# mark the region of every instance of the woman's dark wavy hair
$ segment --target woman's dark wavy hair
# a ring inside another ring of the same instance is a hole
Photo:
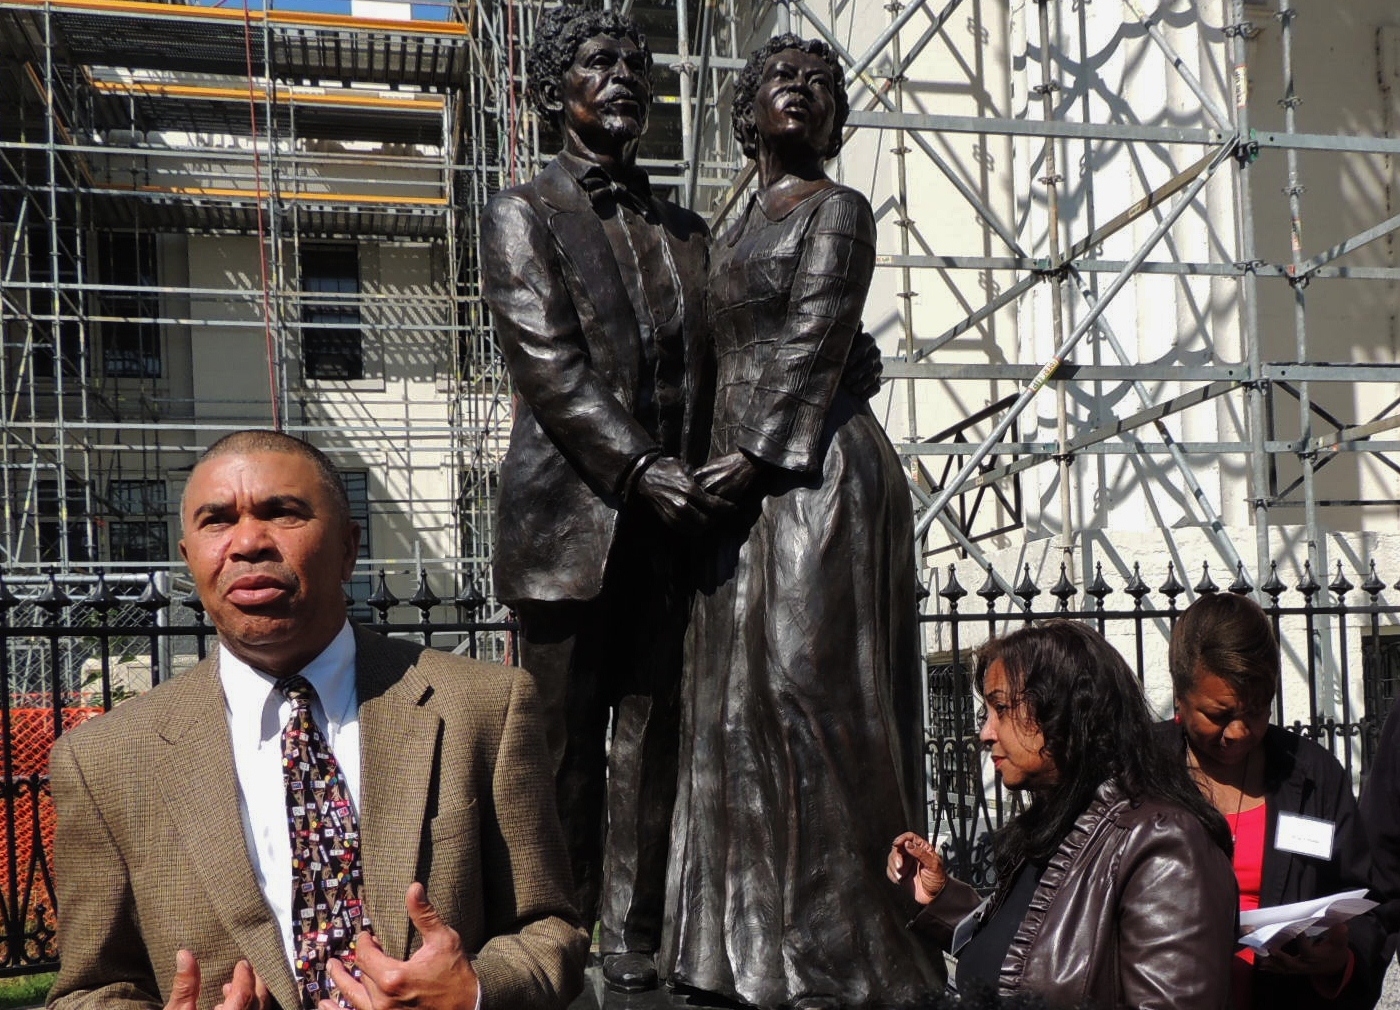
[[[1169,652],[1169,663],[1175,696],[1179,699],[1192,691],[1202,669],[1222,678],[1246,706],[1252,709],[1267,709],[1277,692],[1281,670],[1279,646],[1270,620],[1259,605],[1244,595],[1214,593],[1202,596],[1183,612],[1173,629]]]
[[[849,102],[845,84],[845,74],[839,60],[827,44],[820,40],[806,39],[788,33],[774,37],[751,53],[746,64],[735,82],[731,111],[731,123],[746,157],[755,158],[757,153],[757,136],[752,105],[760,84],[764,67],[770,57],[785,50],[791,49],[818,56],[826,63],[832,74],[834,85],[835,110],[831,142],[823,157],[830,159],[838,155],[843,143],[842,131],[849,114]]]
[[[1005,671],[1011,701],[1039,728],[1059,775],[1057,783],[1036,794],[1026,810],[997,836],[995,864],[999,880],[1007,883],[1023,859],[1043,865],[1053,854],[1104,782],[1113,779],[1131,800],[1158,799],[1187,809],[1200,821],[1213,841],[1229,854],[1233,846],[1225,819],[1204,799],[1180,758],[1155,742],[1152,718],[1139,684],[1120,654],[1095,630],[1077,621],[1056,620],[1018,630],[1003,638],[989,640],[976,654],[975,681],[981,693],[989,666],[1000,661]]]
[[[631,18],[609,11],[600,11],[569,4],[543,10],[537,22],[534,40],[527,55],[526,70],[528,80],[527,95],[536,111],[549,120],[556,118],[559,111],[554,105],[562,86],[563,77],[573,62],[580,46],[589,39],[602,35],[618,39],[628,38],[646,53],[648,81],[654,61],[644,34]]]

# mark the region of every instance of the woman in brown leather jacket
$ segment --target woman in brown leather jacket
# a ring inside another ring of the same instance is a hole
[[[1152,741],[1152,721],[1139,686],[1120,655],[1097,632],[1075,621],[1053,621],[989,641],[978,653],[976,679],[988,712],[979,736],[1006,788],[1030,792],[1030,805],[996,838],[997,891],[982,904],[971,887],[946,876],[941,859],[928,841],[910,832],[895,838],[886,868],[891,880],[909,886],[924,908],[913,924],[958,958],[957,986],[993,985],[1004,994],[1032,990],[1053,1006],[1149,1010],[1225,1010],[1230,998],[1230,960],[1235,941],[1236,887],[1229,857],[1230,837],[1222,816],[1206,803],[1181,766]]]

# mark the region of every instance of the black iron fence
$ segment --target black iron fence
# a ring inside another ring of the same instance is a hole
[[[96,571],[86,575],[50,576],[23,585],[0,578],[0,769],[4,785],[4,821],[0,844],[0,976],[50,970],[58,957],[51,849],[53,814],[47,772],[48,751],[60,733],[193,664],[207,654],[214,631],[187,583],[167,572],[123,577]],[[1207,572],[1189,593],[1169,565],[1165,580],[1153,589],[1137,569],[1116,588],[1100,573],[1081,589],[1062,572],[1054,586],[1041,590],[1027,568],[1010,580],[992,575],[973,593],[951,576],[940,578],[922,614],[928,651],[928,739],[932,825],[955,872],[981,887],[991,885],[989,833],[1014,812],[1015,797],[1003,795],[984,765],[977,741],[977,704],[970,678],[970,652],[989,636],[1040,618],[1071,616],[1095,623],[1123,652],[1164,714],[1167,702],[1166,643],[1172,624],[1192,593],[1255,591],[1239,577],[1221,590]],[[1365,774],[1385,712],[1400,689],[1400,605],[1382,601],[1386,586],[1371,569],[1356,587],[1339,573],[1324,587],[1306,569],[1290,588],[1274,573],[1257,594],[1276,624],[1290,672],[1277,703],[1276,721],[1329,747],[1358,776]],[[510,661],[516,654],[512,622],[484,619],[488,603],[466,577],[460,590],[440,597],[420,570],[416,590],[406,601],[394,598],[381,571],[370,594],[355,606],[376,630],[446,650]]]
[[[985,582],[973,593],[960,584],[952,565],[926,605],[924,620],[929,648],[929,712],[927,746],[930,763],[931,825],[954,874],[984,889],[992,886],[990,834],[1020,809],[1018,796],[1004,794],[981,754],[977,700],[971,678],[972,651],[987,638],[1036,620],[1070,617],[1090,622],[1117,647],[1134,669],[1159,715],[1170,713],[1170,680],[1165,657],[1171,628],[1191,597],[1214,592],[1253,593],[1270,616],[1284,654],[1284,674],[1272,721],[1330,748],[1359,785],[1370,763],[1384,718],[1400,689],[1400,605],[1381,598],[1387,587],[1371,564],[1356,586],[1343,572],[1340,563],[1326,586],[1318,582],[1306,562],[1291,587],[1280,576],[1277,563],[1256,591],[1240,571],[1223,590],[1203,565],[1201,579],[1188,591],[1169,562],[1164,580],[1153,588],[1136,563],[1130,576],[1114,587],[1099,568],[1087,586],[1074,586],[1062,567],[1055,585],[1042,590],[1027,567],[1008,579],[989,571]]]

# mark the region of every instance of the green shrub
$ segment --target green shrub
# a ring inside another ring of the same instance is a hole
[[[7,1010],[42,1005],[55,979],[55,973],[45,973],[4,978],[0,978],[0,1010]]]

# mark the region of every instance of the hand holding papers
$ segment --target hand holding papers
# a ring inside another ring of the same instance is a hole
[[[1320,935],[1329,929],[1375,907],[1377,903],[1366,898],[1366,889],[1357,889],[1306,901],[1246,911],[1240,914],[1240,926],[1243,934],[1239,939],[1240,944],[1255,950],[1263,957],[1301,935],[1311,937]]]

